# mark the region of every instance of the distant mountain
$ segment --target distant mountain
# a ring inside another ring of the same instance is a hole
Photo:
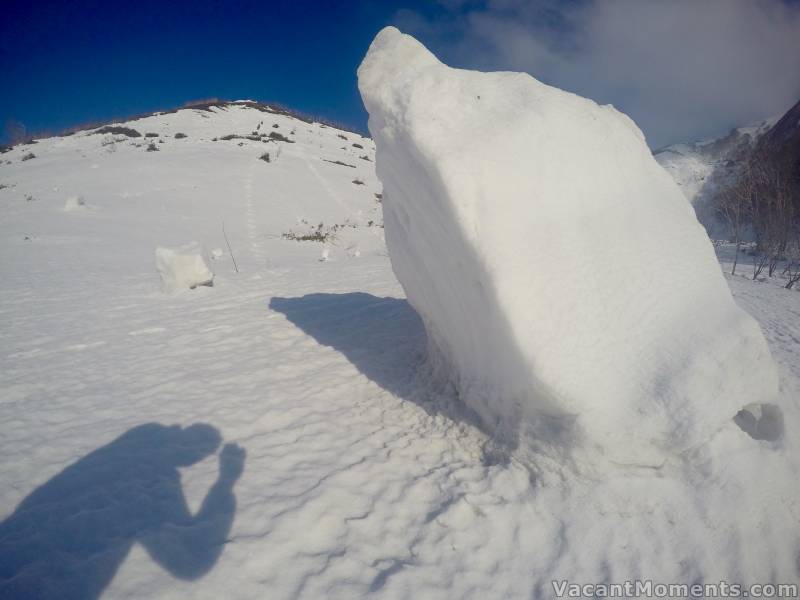
[[[762,138],[762,143],[771,145],[777,147],[782,147],[788,150],[797,151],[800,144],[800,100],[782,117],[773,126]]]
[[[699,220],[706,226],[712,236],[722,234],[722,226],[714,215],[713,201],[720,188],[730,181],[744,164],[761,138],[773,129],[780,120],[777,118],[771,118],[749,125],[733,129],[725,137],[671,145],[654,151],[654,157],[673,177],[695,209]]]
[[[721,237],[725,235],[725,227],[715,215],[714,202],[720,190],[742,175],[748,163],[769,164],[773,172],[779,170],[791,190],[794,204],[793,218],[800,218],[800,101],[781,117],[769,119],[747,126],[734,129],[728,134],[721,138],[668,146],[654,151],[655,158],[673,177],[694,207],[699,220],[705,225],[712,237]]]
[[[767,132],[758,140],[757,151],[765,160],[773,161],[787,179],[789,184],[795,191],[792,195],[794,202],[794,218],[800,218],[800,102],[798,102]]]

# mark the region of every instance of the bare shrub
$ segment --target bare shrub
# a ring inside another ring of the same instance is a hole
[[[95,134],[105,134],[124,135],[128,137],[134,138],[141,137],[141,133],[131,128],[120,126],[105,126],[98,129],[93,132]]]
[[[323,161],[338,165],[344,166],[352,168],[356,168],[356,166],[337,160],[322,159]]]
[[[319,242],[324,243],[335,239],[335,231],[339,228],[337,227],[324,229],[324,225],[321,221],[318,226],[305,233],[298,233],[291,230],[281,235],[284,239],[302,242],[305,241]]]
[[[279,133],[274,131],[273,131],[271,132],[270,132],[268,137],[271,139],[276,141],[280,141],[290,143],[294,143],[294,141]]]

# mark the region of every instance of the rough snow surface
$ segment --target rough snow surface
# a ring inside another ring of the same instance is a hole
[[[580,447],[620,462],[659,465],[676,454],[706,442],[747,403],[773,400],[777,394],[777,376],[765,341],[755,321],[735,305],[718,267],[711,244],[679,189],[652,157],[635,123],[614,109],[544,85],[526,74],[473,72],[447,68],[413,38],[388,27],[378,34],[359,70],[359,86],[370,116],[369,127],[376,141],[378,174],[383,184],[386,237],[394,269],[411,303],[424,321],[434,368],[456,387],[490,432],[506,443],[561,453]],[[753,364],[754,373],[743,373],[740,364]]]
[[[156,262],[156,267],[161,277],[163,292],[172,293],[188,289],[193,289],[199,286],[213,286],[213,273],[208,267],[205,252],[197,241],[175,248],[157,247],[155,252]]]
[[[785,434],[777,441],[753,440],[731,421],[687,460],[657,468],[617,467],[593,477],[579,477],[562,463],[542,457],[524,464],[497,452],[455,395],[432,384],[423,360],[427,341],[421,321],[406,301],[386,256],[374,163],[373,141],[347,132],[241,106],[165,114],[122,124],[164,139],[159,152],[147,152],[143,140],[81,133],[37,142],[34,160],[20,161],[30,146],[0,154],[0,282],[0,598],[21,598],[13,587],[24,582],[62,599],[347,599],[553,599],[552,579],[614,583],[636,578],[667,582],[792,582],[798,580],[800,340],[800,293],[741,276],[729,280],[737,302],[760,321],[779,367]],[[177,295],[162,294],[154,262],[155,246],[176,247],[193,238],[214,251],[215,286]],[[285,232],[307,233],[345,223],[327,243],[329,261],[319,262],[324,244],[283,239]],[[294,144],[212,138],[252,132],[263,122],[261,132],[277,126]],[[65,198],[81,194],[95,210],[64,213]],[[595,265],[597,280],[615,272],[616,262]],[[221,229],[222,220],[240,271],[234,270]],[[656,280],[654,303],[674,292]],[[283,149],[278,160],[266,164],[259,155]]]

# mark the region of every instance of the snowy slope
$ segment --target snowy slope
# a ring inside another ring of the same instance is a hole
[[[596,478],[579,478],[566,466],[545,461],[531,466],[495,454],[452,393],[431,386],[423,364],[425,341],[422,325],[406,303],[386,257],[373,163],[374,145],[356,135],[243,106],[166,114],[124,124],[143,133],[160,133],[159,152],[147,152],[144,138],[122,138],[110,152],[109,136],[78,133],[0,154],[0,265],[0,454],[0,598],[19,597],[42,585],[59,598],[294,598],[429,598],[552,597],[551,578],[614,582],[636,577],[667,581],[796,581],[798,577],[798,456],[800,333],[797,293],[739,278],[730,282],[737,300],[761,323],[780,368],[785,435],[775,441],[755,441],[731,425],[687,462],[658,469],[620,469]],[[162,294],[155,262],[156,246],[178,247],[193,240],[224,253],[211,263],[216,285],[174,295]],[[315,230],[321,221],[325,230],[339,224],[326,261],[320,261],[326,244],[282,239],[282,233]],[[251,133],[263,120],[261,131],[277,130],[296,143],[211,139]],[[235,273],[222,232],[222,220],[239,267]],[[277,155],[268,164],[258,157],[268,151]]]

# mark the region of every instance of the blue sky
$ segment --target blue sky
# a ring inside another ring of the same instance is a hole
[[[614,105],[631,115],[644,131],[651,146],[718,134],[732,127],[784,112],[800,98],[800,3],[796,0],[425,0],[403,1],[217,0],[167,1],[63,0],[47,2],[4,0],[0,22],[0,125],[13,119],[35,132],[177,106],[187,101],[209,97],[274,101],[364,130],[367,122],[356,87],[356,69],[376,31],[391,23],[419,38],[449,64],[460,67],[527,71],[547,83]]]
[[[189,100],[213,96],[232,99],[247,98],[278,101],[300,110],[322,115],[364,129],[367,122],[356,87],[355,71],[374,34],[389,21],[401,5],[383,2],[281,0],[243,1],[193,0],[189,2],[141,0],[122,2],[111,0],[62,0],[51,2],[5,0],[0,21],[0,70],[4,87],[0,99],[0,119],[21,121],[29,130],[56,129],[80,122],[173,107]],[[403,6],[429,13],[433,5],[403,3]]]

